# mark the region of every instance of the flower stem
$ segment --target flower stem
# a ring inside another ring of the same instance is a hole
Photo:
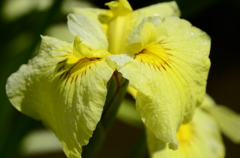
[[[121,74],[116,71],[108,83],[108,92],[106,101],[104,106],[104,110],[100,121],[97,126],[95,132],[94,130],[93,136],[90,140],[88,145],[83,147],[82,157],[92,158],[96,157],[96,156],[100,150],[103,144],[107,134],[113,123],[118,109],[121,102],[124,99],[128,83],[128,81],[123,78]]]

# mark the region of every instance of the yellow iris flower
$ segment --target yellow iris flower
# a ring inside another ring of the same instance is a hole
[[[180,13],[175,2],[158,4],[134,11],[126,0],[121,0],[108,3],[110,10],[98,9],[74,9],[72,14],[68,15],[68,26],[71,32],[75,37],[74,42],[70,43],[42,35],[42,42],[38,54],[25,65],[22,65],[18,71],[9,77],[6,88],[8,97],[13,105],[20,111],[36,119],[40,120],[53,131],[61,142],[66,155],[71,158],[81,158],[82,147],[87,144],[101,117],[107,93],[107,84],[115,70],[122,73],[123,77],[129,80],[130,85],[138,90],[136,98],[137,109],[143,121],[149,130],[159,139],[170,144],[170,148],[177,149],[177,131],[182,123],[191,120],[195,106],[200,105],[204,97],[207,77],[210,65],[209,57],[210,40],[207,34],[193,26],[188,22],[177,17]]]
[[[206,96],[201,108],[197,108],[194,115],[193,119],[190,123],[182,125],[179,130],[177,135],[179,143],[179,148],[177,151],[173,151],[166,148],[166,143],[159,140],[147,129],[149,151],[152,158],[187,158],[191,157],[202,158],[225,158],[225,148],[221,136],[221,132],[222,132],[235,143],[240,143],[240,137],[239,133],[240,129],[240,115],[224,106],[217,105],[209,96]]]

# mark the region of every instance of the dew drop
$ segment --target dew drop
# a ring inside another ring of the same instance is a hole
[[[194,33],[193,32],[190,33],[193,37]]]
[[[151,60],[151,63],[154,63],[154,60]]]
[[[159,14],[155,13],[154,16],[159,16]]]

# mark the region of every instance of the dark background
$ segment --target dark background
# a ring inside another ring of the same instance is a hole
[[[240,63],[239,59],[240,47],[240,0],[176,0],[182,13],[181,17],[191,22],[192,24],[208,33],[212,39],[212,43],[210,57],[212,65],[210,71],[208,81],[207,92],[215,99],[217,103],[225,105],[239,113],[240,113]],[[1,70],[0,85],[0,98],[1,102],[0,109],[0,157],[6,158],[17,157],[17,149],[22,138],[32,129],[43,128],[40,122],[38,122],[19,113],[12,107],[7,99],[5,92],[5,88],[6,80],[9,75],[17,70],[20,65],[27,62],[39,43],[40,39],[39,34],[43,34],[47,27],[52,24],[62,22],[66,22],[66,15],[60,12],[59,7],[61,4],[61,0],[57,0],[49,10],[43,11],[39,11],[33,10],[27,14],[13,21],[7,21],[1,14],[0,37],[0,66]],[[134,146],[134,142],[141,136],[140,130],[119,121],[116,121],[111,130],[102,150],[98,157],[111,158],[121,158],[126,156]],[[226,158],[236,158],[240,157],[240,145],[234,144],[223,136],[226,147]],[[31,39],[24,48],[19,50],[17,45],[13,45],[12,42],[19,34],[27,34]],[[135,9],[163,1],[152,0],[144,1],[140,1],[128,0],[134,9]],[[97,0],[89,0],[98,7],[104,8],[104,3],[109,1]],[[53,153],[51,154],[37,156],[40,157],[59,157],[57,158],[65,157],[63,153]],[[2,10],[4,6],[4,0],[0,1],[0,9]],[[147,157],[147,153],[143,150],[143,157]]]

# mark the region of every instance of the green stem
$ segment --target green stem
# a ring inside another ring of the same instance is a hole
[[[85,158],[94,158],[99,152],[103,144],[107,134],[113,123],[117,113],[117,111],[121,103],[125,96],[126,90],[128,83],[128,81],[124,79],[120,73],[116,72],[114,72],[113,76],[109,82],[108,85],[108,92],[106,101],[103,112],[102,117],[95,130],[92,137],[90,140],[88,145],[83,147],[82,157]]]

